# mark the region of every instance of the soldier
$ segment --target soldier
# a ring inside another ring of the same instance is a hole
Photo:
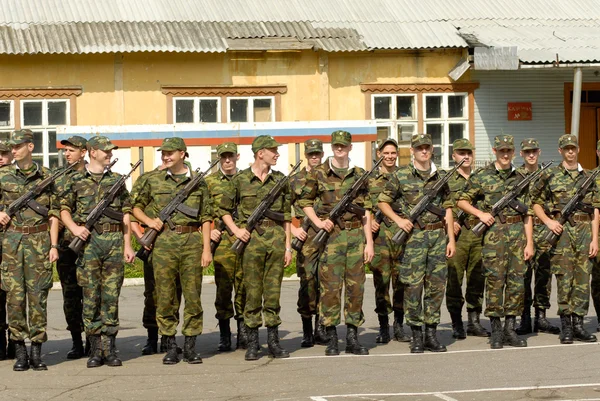
[[[455,218],[454,225],[454,232],[457,237],[456,244],[456,254],[448,260],[448,277],[446,291],[446,305],[452,321],[453,337],[457,339],[465,339],[467,334],[472,336],[489,337],[490,333],[484,329],[480,322],[480,316],[482,309],[484,286],[485,282],[483,272],[481,251],[482,247],[482,239],[476,236],[470,229],[477,224],[476,219],[471,217],[467,219],[465,215],[463,226]],[[474,157],[473,153],[474,147],[468,139],[461,138],[454,141],[452,157],[455,163],[466,160],[448,182],[454,200],[465,187],[472,172]],[[468,321],[466,334],[464,328],[462,318],[462,309],[466,299],[467,306]],[[463,296],[462,289],[463,282],[465,275],[467,280],[465,296]],[[457,207],[454,212],[458,212]]]
[[[399,280],[397,263],[400,249],[391,239],[395,233],[390,219],[382,215],[380,222],[372,218],[372,228],[374,239],[375,255],[370,265],[373,275],[373,280],[375,288],[376,311],[379,322],[379,332],[375,342],[383,344],[390,342],[388,314],[394,312],[394,340],[404,342],[409,342],[411,337],[405,334],[403,328],[404,310],[403,306],[404,286]],[[372,204],[377,205],[379,196],[397,169],[398,144],[394,138],[388,138],[380,142],[377,151],[377,158],[385,157],[378,171],[371,176],[369,182],[369,188]],[[389,295],[390,282],[392,286],[392,300]],[[379,209],[374,207],[375,217]]]
[[[219,321],[220,337],[218,348],[222,352],[231,350],[231,341],[230,320],[233,316],[237,322],[237,348],[246,349],[247,341],[243,315],[244,309],[244,293],[242,285],[243,273],[237,254],[230,249],[235,240],[224,228],[224,223],[216,216],[214,223],[214,228],[211,232],[211,239],[219,244],[215,251],[213,264],[215,272],[216,294],[215,303],[216,317]],[[231,182],[232,177],[238,172],[237,165],[240,156],[237,151],[237,145],[231,142],[227,142],[217,146],[217,154],[220,159],[219,170],[205,178],[214,207],[218,207],[221,203],[223,196],[234,191]],[[234,302],[230,299],[234,290]]]
[[[90,161],[85,170],[72,175],[64,186],[64,192],[60,200],[62,222],[77,237],[86,242],[77,260],[77,281],[83,290],[83,319],[86,336],[91,344],[87,368],[101,367],[105,362],[108,366],[121,366],[122,362],[117,355],[115,341],[119,326],[118,305],[121,288],[124,278],[124,267],[123,258],[130,263],[134,260],[135,254],[131,245],[130,221],[131,203],[128,191],[124,186],[109,207],[118,215],[122,213],[122,218],[103,216],[91,231],[85,227],[87,216],[103,198],[108,190],[119,180],[120,175],[105,168],[111,163],[112,151],[117,148],[108,138],[101,136],[94,136],[86,143]]]
[[[297,310],[301,317],[303,328],[303,338],[301,342],[301,347],[311,347],[315,344],[326,345],[327,341],[324,327],[320,322],[318,311],[319,290],[317,278],[319,251],[312,243],[317,231],[309,229],[307,234],[301,227],[292,226],[292,235],[305,242],[302,251],[296,254],[296,266],[297,274],[300,279],[300,286],[298,294]],[[298,201],[301,197],[304,190],[308,174],[317,166],[321,164],[323,153],[323,143],[317,139],[310,139],[305,142],[305,155],[307,162],[307,166],[290,178],[290,185],[292,197],[292,206],[294,207],[295,217],[301,220],[305,217],[303,210],[298,205]],[[313,334],[312,316],[315,315],[315,329]]]
[[[345,287],[344,316],[347,328],[346,343],[346,352],[361,355],[368,355],[368,350],[358,342],[357,328],[365,322],[362,308],[364,292],[365,274],[364,263],[370,263],[374,255],[370,210],[372,206],[366,186],[353,201],[354,204],[365,209],[364,217],[348,212],[342,218],[344,226],[340,227],[328,218],[328,214],[361,175],[365,173],[364,169],[350,165],[349,153],[352,149],[352,135],[345,131],[332,132],[331,145],[334,154],[309,174],[306,181],[305,189],[298,204],[316,227],[320,230],[325,230],[331,234],[319,260],[318,278],[320,291],[319,313],[322,324],[326,327],[326,334],[329,341],[324,355],[339,355],[337,328],[340,323],[342,287]],[[318,213],[314,210],[318,203]]]
[[[260,229],[251,233],[244,227],[247,219],[269,192],[284,175],[277,171],[272,171],[272,167],[276,165],[279,155],[277,148],[281,145],[271,136],[262,135],[253,139],[252,148],[254,155],[253,164],[233,177],[232,181],[234,192],[223,195],[218,213],[225,223],[238,239],[248,244],[242,256],[243,276],[243,286],[246,294],[244,316],[248,339],[247,350],[245,356],[245,360],[257,360],[259,351],[258,330],[263,323],[263,318],[268,331],[268,346],[270,357],[287,358],[290,354],[280,346],[278,328],[281,323],[280,312],[280,296],[283,271],[291,262],[291,210],[289,185],[285,188],[270,208],[270,212],[260,223]],[[236,209],[238,214],[237,223],[233,220],[232,215]]]
[[[490,345],[493,350],[508,345],[519,347],[527,346],[526,340],[518,337],[515,331],[516,316],[521,314],[523,310],[525,262],[534,255],[532,227],[531,219],[510,208],[502,210],[505,220],[495,218],[490,214],[492,207],[504,194],[525,177],[525,171],[515,169],[512,163],[514,156],[514,138],[510,135],[495,136],[493,151],[496,157],[496,161],[474,172],[471,176],[464,191],[458,197],[458,207],[477,218],[489,227],[483,239],[482,258],[486,280],[486,305],[485,316],[490,317],[492,328]],[[527,205],[527,194],[525,190],[518,199]],[[477,199],[481,199],[476,208],[471,204]],[[505,317],[504,331],[501,324],[501,317]]]
[[[520,325],[516,330],[516,334],[523,335],[532,333],[531,320],[531,304],[535,309],[535,317],[533,327],[533,332],[542,332],[554,334],[560,334],[560,329],[549,322],[546,317],[546,309],[550,308],[551,280],[549,247],[544,238],[546,231],[545,226],[539,218],[533,217],[535,256],[527,262],[524,280],[525,291],[524,300],[524,309],[521,319]],[[533,173],[539,169],[538,159],[541,154],[540,146],[537,140],[533,138],[527,138],[521,142],[521,150],[520,154],[524,161],[522,168],[529,174]],[[534,270],[535,272],[535,286],[533,295],[531,286]],[[533,211],[529,215],[534,216]]]
[[[2,244],[2,289],[7,292],[8,316],[10,335],[15,344],[16,360],[12,370],[19,371],[29,370],[30,365],[35,370],[48,370],[41,358],[41,344],[47,340],[47,302],[48,292],[52,285],[52,263],[58,259],[58,222],[55,196],[51,186],[34,199],[37,203],[48,210],[47,214],[37,211],[30,207],[20,209],[13,220],[5,211],[0,211],[0,222],[6,229]],[[9,142],[15,162],[0,173],[0,193],[3,210],[19,197],[50,175],[49,170],[33,162],[32,155],[34,148],[32,130],[20,130],[12,133]],[[28,337],[31,341],[31,357],[29,360],[24,340]]]
[[[8,350],[7,347],[7,337],[6,332],[8,328],[7,322],[6,297],[6,292],[0,288],[0,360],[4,360],[7,358],[14,358],[14,344],[12,340],[8,338]],[[10,146],[4,142],[0,142],[0,171],[4,171],[11,164],[13,159]],[[0,227],[0,263],[1,261],[1,243],[4,236],[4,227]]]
[[[426,349],[433,352],[446,352],[446,347],[437,340],[437,326],[440,321],[440,310],[443,298],[447,276],[446,257],[451,258],[455,252],[455,242],[453,228],[452,203],[448,186],[434,201],[433,205],[442,208],[439,215],[427,211],[420,216],[420,223],[414,227],[410,220],[406,218],[423,196],[427,188],[435,184],[442,176],[432,161],[433,149],[432,137],[428,134],[414,134],[411,139],[411,154],[414,160],[410,165],[401,167],[394,173],[379,197],[379,207],[387,217],[393,220],[399,228],[411,234],[399,258],[399,278],[405,284],[404,299],[407,321],[412,330],[411,353],[421,353]],[[399,202],[401,216],[395,213],[390,203]],[[422,324],[426,326],[424,343],[423,341]],[[445,225],[448,236],[444,233]]]
[[[169,203],[173,196],[192,179],[192,170],[183,163],[187,155],[187,147],[182,138],[171,137],[164,139],[159,150],[166,168],[148,177],[143,188],[141,188],[134,201],[134,215],[139,222],[161,233],[154,243],[152,261],[155,277],[157,301],[156,306],[156,317],[160,334],[166,336],[167,351],[162,364],[175,364],[179,362],[175,337],[179,320],[178,310],[179,302],[173,302],[177,295],[176,278],[180,277],[183,296],[185,300],[182,332],[185,337],[183,353],[183,360],[191,364],[201,364],[203,359],[195,352],[196,337],[202,333],[203,323],[203,312],[201,302],[201,294],[203,270],[212,260],[210,249],[210,226],[212,219],[212,209],[207,186],[203,180],[183,203],[196,212],[193,216],[178,212],[171,217],[174,227],[164,224],[158,217],[150,218],[145,212],[147,208],[151,210],[151,215],[158,216],[161,210]]]
[[[544,172],[534,185],[531,192],[534,213],[551,231],[560,236],[557,244],[549,249],[551,260],[551,272],[556,275],[558,312],[561,320],[561,328],[560,343],[569,344],[574,340],[586,342],[596,342],[596,337],[585,330],[583,326],[583,320],[588,311],[590,292],[589,281],[593,264],[592,260],[598,253],[598,232],[600,199],[597,186],[591,185],[583,201],[583,206],[571,216],[571,223],[563,225],[555,220],[589,174],[578,163],[579,146],[576,135],[564,135],[559,138],[559,150],[563,163]],[[548,207],[551,216],[546,215],[544,207]]]
[[[600,255],[597,255],[596,259],[595,259],[591,276],[591,295],[595,311],[596,311],[597,323],[596,331],[600,333]],[[600,140],[597,143],[597,149],[596,153],[599,158],[600,156]],[[600,188],[600,177],[596,181],[597,188]]]

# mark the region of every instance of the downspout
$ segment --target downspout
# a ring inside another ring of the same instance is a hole
[[[581,67],[574,68],[573,99],[572,104],[571,134],[577,137],[579,136],[580,110],[581,106],[581,100],[582,78],[582,71]]]

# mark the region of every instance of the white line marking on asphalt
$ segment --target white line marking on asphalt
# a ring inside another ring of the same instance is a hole
[[[445,401],[458,401],[458,400],[449,396],[445,395],[441,393],[434,393],[433,395],[436,397],[441,399]]]
[[[597,343],[576,343],[568,345],[559,344],[521,347],[511,347],[500,349],[482,349],[460,350],[444,352],[441,353],[435,352],[419,354],[406,353],[384,354],[372,354],[364,356],[349,354],[340,355],[335,357],[322,355],[305,356],[293,357],[282,359],[282,361],[300,360],[309,359],[329,359],[334,360],[337,358],[358,358],[381,357],[391,357],[404,356],[421,357],[431,355],[441,356],[442,355],[467,353],[490,352],[520,351],[524,351],[537,349],[556,348],[563,348],[579,346],[599,346],[600,343],[596,342]]]

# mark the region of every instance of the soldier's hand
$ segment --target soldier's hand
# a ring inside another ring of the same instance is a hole
[[[65,227],[64,223],[61,221],[63,220],[57,219],[58,220],[59,230],[59,231],[64,229]]]
[[[59,259],[59,256],[58,249],[54,248],[51,248],[49,252],[49,259],[48,257],[49,262],[53,263]]]
[[[296,238],[297,238],[301,241],[306,241],[307,237],[307,234],[305,230],[301,227],[295,228],[293,225],[292,227],[292,235]]]
[[[372,243],[370,243],[365,245],[363,254],[364,258],[364,263],[371,263],[374,256],[374,247]]]
[[[371,229],[372,233],[374,233],[378,232],[380,228],[380,224],[377,221],[373,220],[372,219],[371,225]]]
[[[87,240],[90,234],[90,231],[84,226],[78,226],[74,229],[73,234],[76,237],[78,237],[84,241],[88,241]]]
[[[211,232],[210,236],[212,241],[215,242],[219,242],[221,238],[221,231],[216,229],[212,229]]]
[[[459,223],[455,222],[453,224],[454,233],[455,237],[460,233],[461,229],[461,227]]]
[[[409,233],[411,232],[414,226],[412,222],[408,219],[406,219],[400,218],[399,222],[397,224],[399,227],[400,228],[406,232]]]
[[[329,233],[334,229],[334,223],[329,219],[324,219],[326,220],[322,220],[319,225],[318,224],[319,229],[323,229]]]
[[[240,229],[239,227],[238,229],[235,233],[236,238],[246,243],[249,242],[251,234],[244,228]]]
[[[448,243],[446,249],[446,256],[447,258],[451,258],[455,255],[456,251],[455,244],[451,243]]]
[[[589,256],[590,258],[594,258],[597,256],[598,252],[598,243],[593,241],[590,243],[589,252]]]
[[[480,221],[489,227],[490,226],[494,224],[495,220],[495,218],[489,213],[482,213],[479,217]]]
[[[529,244],[528,246],[527,244],[524,250],[524,260],[527,261],[529,260],[534,256],[535,252],[533,244]]]
[[[288,267],[291,263],[292,259],[292,252],[291,252],[286,249],[284,257],[284,267]]]
[[[9,215],[4,212],[0,212],[0,224],[4,226],[7,226],[11,219]]]
[[[149,221],[148,227],[153,229],[159,232],[161,231],[164,225],[164,223],[158,218],[154,218]]]
[[[554,220],[550,220],[546,225],[548,229],[554,233],[554,234],[559,235],[561,234],[563,230],[563,227],[558,221]]]
[[[201,260],[201,265],[203,268],[207,268],[210,264],[212,261],[212,255],[210,251],[210,249],[204,249],[202,253]]]
[[[131,246],[125,246],[124,249],[124,258],[127,263],[131,263],[134,261],[135,257],[135,252]]]

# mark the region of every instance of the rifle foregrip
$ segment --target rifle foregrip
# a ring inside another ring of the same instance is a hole
[[[146,230],[146,231],[143,235],[138,242],[144,247],[152,247],[156,238],[158,234],[159,233],[155,230],[150,228]]]
[[[317,248],[321,248],[327,241],[329,234],[326,230],[322,229],[317,233],[313,241]]]
[[[213,256],[220,243],[220,239],[218,242],[211,240],[210,243],[211,253]]]
[[[402,229],[400,229],[392,238],[392,240],[395,244],[400,245],[402,245],[407,241],[408,237],[408,233]]]
[[[298,252],[301,252],[303,248],[305,241],[303,241],[297,238],[295,238],[292,242],[292,248]]]
[[[560,237],[560,236],[556,234],[552,231],[549,231],[544,238],[546,242],[550,244],[551,246],[555,246],[557,243]]]
[[[144,262],[147,262],[150,256],[151,253],[152,252],[142,247],[137,251],[136,256],[138,258]]]
[[[80,252],[85,243],[79,237],[75,237],[71,242],[69,245],[69,249],[70,249],[77,254]]]
[[[488,226],[482,222],[480,222],[471,230],[477,237],[481,237],[486,230],[487,230]]]
[[[241,256],[243,253],[247,244],[239,239],[237,239],[234,243],[231,248],[232,251]]]

